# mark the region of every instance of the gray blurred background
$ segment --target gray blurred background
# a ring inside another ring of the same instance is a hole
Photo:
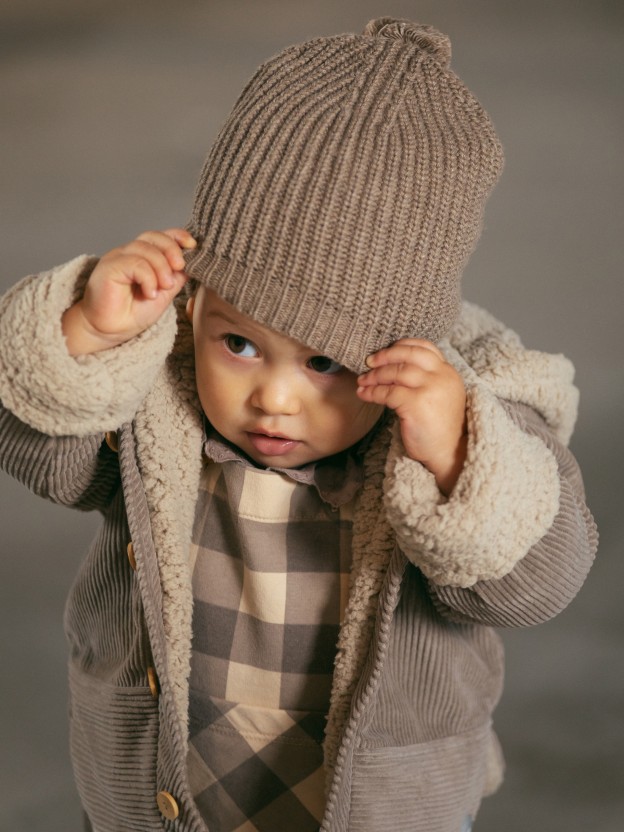
[[[621,832],[624,828],[624,608],[620,600],[624,586],[622,482],[624,405],[622,314],[622,109],[624,4],[618,0],[362,0],[298,2],[283,0],[179,0],[175,3],[110,0],[3,0],[0,12],[0,145],[2,292],[23,275],[57,264],[81,252],[102,253],[147,228],[183,224],[189,213],[195,181],[205,153],[243,85],[259,63],[288,44],[322,34],[361,30],[368,19],[389,14],[430,23],[452,36],[455,69],[491,112],[506,149],[506,172],[488,207],[485,235],[467,270],[464,292],[518,330],[528,346],[567,354],[575,363],[583,402],[573,446],[585,473],[589,502],[598,520],[603,542],[596,565],[577,601],[553,622],[532,630],[504,633],[508,657],[507,689],[496,720],[509,765],[503,790],[483,804],[476,832],[582,832]],[[3,475],[0,479],[1,613],[0,829],[12,832],[71,832],[80,828],[80,812],[67,754],[65,647],[61,621],[64,598],[97,519],[44,504]]]

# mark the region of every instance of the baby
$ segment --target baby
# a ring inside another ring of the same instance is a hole
[[[596,533],[575,461],[566,448],[577,408],[571,366],[564,358],[525,350],[516,336],[484,311],[461,300],[460,275],[479,234],[485,201],[502,168],[502,151],[489,117],[449,67],[450,43],[432,27],[383,17],[368,24],[362,34],[320,38],[287,49],[261,66],[242,93],[205,162],[189,227],[149,232],[98,259],[83,257],[16,285],[0,306],[0,461],[3,468],[52,501],[103,512],[104,523],[77,577],[67,605],[66,628],[70,644],[71,747],[87,828],[103,832],[167,829],[188,832],[391,830],[467,832],[481,802],[502,780],[502,760],[490,719],[502,689],[503,659],[496,626],[524,626],[547,620],[566,606],[582,585],[596,550]]]

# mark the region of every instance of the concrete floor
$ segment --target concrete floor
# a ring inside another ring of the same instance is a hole
[[[453,38],[455,68],[491,112],[507,151],[507,169],[489,207],[484,238],[468,269],[464,291],[519,331],[529,346],[567,354],[576,364],[583,405],[573,445],[585,473],[589,499],[603,536],[598,562],[577,601],[555,621],[533,630],[506,633],[508,671],[505,697],[496,716],[508,763],[508,779],[499,794],[485,803],[476,828],[480,832],[620,832],[624,827],[624,631],[621,485],[624,388],[622,373],[622,109],[624,5],[613,0],[424,0],[417,2],[238,0],[159,2],[4,0],[0,17],[0,70],[1,291],[23,275],[59,263],[82,251],[100,253],[147,228],[183,223],[190,209],[195,177],[210,143],[244,82],[260,61],[290,43],[320,34],[361,29],[369,18],[388,14],[430,22]],[[80,814],[66,751],[65,648],[61,624],[64,597],[97,520],[43,504],[4,476],[0,480],[0,621],[2,626],[0,748],[1,830],[17,832],[70,832],[80,829]]]

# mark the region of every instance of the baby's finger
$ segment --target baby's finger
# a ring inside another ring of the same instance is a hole
[[[406,403],[409,393],[408,389],[400,385],[377,385],[368,387],[358,386],[357,393],[360,399],[366,402],[381,405],[396,410]]]
[[[159,277],[146,258],[136,257],[133,262],[125,264],[124,272],[132,284],[140,290],[140,294],[146,299],[154,299],[157,297],[159,288]]]
[[[164,234],[170,237],[178,243],[180,247],[187,250],[196,248],[197,242],[189,232],[183,228],[175,227],[164,230]]]
[[[430,377],[428,370],[416,364],[407,362],[402,362],[382,365],[363,374],[358,377],[358,385],[362,387],[370,387],[378,385],[400,385],[412,389],[423,386]]]
[[[402,346],[419,346],[429,350],[435,353],[441,357],[444,357],[441,351],[435,343],[427,339],[415,338],[410,338],[406,337],[398,340],[387,349]]]
[[[372,368],[391,363],[412,363],[433,371],[441,362],[445,362],[444,356],[436,346],[428,341],[417,339],[402,339],[402,340],[369,356],[366,360],[366,364]]]
[[[175,237],[166,232],[158,231],[146,231],[138,236],[137,241],[146,243],[152,246],[163,255],[172,271],[183,271],[185,266],[181,248]]]
[[[128,257],[132,257],[145,260],[150,266],[156,275],[159,289],[167,290],[173,287],[175,282],[175,273],[183,271],[184,263],[180,251],[175,242],[170,241],[171,246],[175,248],[177,254],[168,256],[166,251],[141,236],[124,248],[124,254]]]

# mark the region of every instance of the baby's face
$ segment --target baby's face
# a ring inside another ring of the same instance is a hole
[[[291,339],[268,329],[242,314],[210,290],[201,287],[186,309],[193,324],[197,383],[200,400],[207,418],[216,430],[260,465],[278,467],[297,467],[342,451],[360,440],[373,426],[381,414],[383,407],[360,401],[356,393],[356,374]]]

